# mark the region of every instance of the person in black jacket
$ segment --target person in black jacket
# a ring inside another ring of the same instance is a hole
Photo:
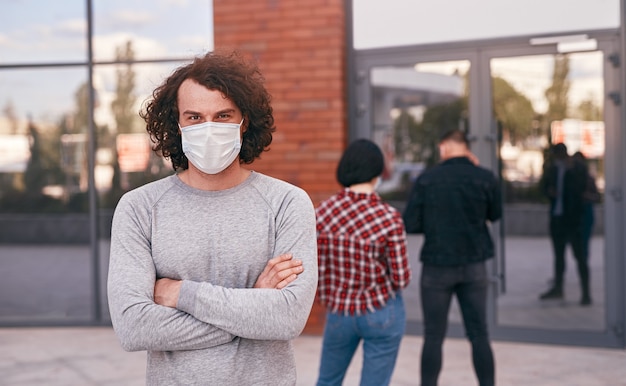
[[[583,232],[583,221],[585,205],[584,194],[587,186],[589,174],[585,166],[569,157],[566,145],[562,143],[557,143],[551,149],[551,158],[540,181],[540,187],[542,191],[550,201],[549,214],[549,226],[554,255],[554,280],[551,288],[539,296],[541,300],[564,298],[563,281],[565,269],[565,253],[567,244],[570,244],[577,265],[581,288],[581,295],[580,304],[586,306],[592,304],[589,285],[589,271],[585,239]]]
[[[457,297],[462,314],[467,337],[471,343],[474,369],[481,386],[495,384],[495,365],[488,332],[486,311],[489,280],[485,261],[494,256],[494,245],[488,229],[488,222],[498,220],[502,214],[502,203],[499,182],[492,172],[477,165],[477,160],[470,151],[465,133],[457,129],[444,134],[439,144],[439,151],[442,162],[420,175],[414,185],[403,215],[407,233],[424,233],[424,241],[419,258],[423,264],[420,281],[420,290],[424,323],[424,338],[421,361],[421,386],[436,385],[442,364],[442,347],[447,328],[449,309],[453,294]]]

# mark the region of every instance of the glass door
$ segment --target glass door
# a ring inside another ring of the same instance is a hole
[[[483,165],[501,177],[505,205],[503,219],[491,227],[498,254],[489,264],[493,280],[489,309],[492,336],[496,339],[561,344],[615,347],[623,347],[623,267],[621,187],[623,183],[621,152],[622,143],[619,98],[619,45],[615,35],[598,34],[595,48],[566,52],[557,44],[533,45],[530,39],[425,47],[404,47],[359,53],[355,58],[354,102],[350,138],[370,137],[384,149],[387,165],[379,191],[384,200],[403,211],[412,182],[422,171],[438,162],[436,143],[440,131],[454,127],[468,131],[472,149]],[[576,244],[577,259],[570,244],[566,245],[562,281],[555,276],[555,253],[550,235],[550,202],[541,181],[551,160],[551,147],[560,143],[567,147],[567,165],[576,163],[597,189],[597,194],[586,197],[584,225],[580,214],[580,228],[571,234],[588,237]],[[422,333],[422,313],[419,298],[419,280],[421,265],[418,258],[423,241],[421,235],[409,235],[409,252],[415,278],[405,293],[407,308],[407,333]],[[458,306],[454,300],[450,313],[449,335],[459,337],[465,336]],[[544,296],[560,282],[560,293]]]
[[[383,150],[386,160],[386,169],[383,174],[381,184],[377,190],[383,199],[399,209],[403,209],[414,181],[420,173],[438,162],[438,154],[437,145],[439,137],[448,129],[457,128],[470,131],[470,59],[456,59],[413,62],[408,65],[389,66],[385,65],[372,67],[369,72],[369,80],[372,111],[372,130],[369,135]],[[405,293],[409,331],[418,329],[422,320],[419,290],[420,265],[415,261],[424,239],[420,235],[409,235],[408,241],[414,275],[414,279]],[[457,330],[461,321],[460,312],[457,304],[453,303],[450,314],[451,329]]]
[[[535,53],[537,49],[530,47],[526,53],[511,56],[498,52],[487,53],[483,61],[489,68],[490,113],[492,117],[492,129],[496,134],[497,171],[501,178],[505,214],[498,233],[499,255],[494,264],[498,287],[494,292],[494,335],[547,343],[620,346],[621,339],[615,314],[607,304],[612,304],[613,293],[608,274],[618,258],[612,254],[617,238],[611,233],[612,225],[617,219],[616,200],[607,193],[620,179],[612,171],[616,164],[612,146],[607,142],[616,137],[617,104],[606,89],[618,72],[610,59],[610,41],[594,51]]]

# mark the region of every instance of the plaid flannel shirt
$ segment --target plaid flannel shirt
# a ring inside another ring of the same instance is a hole
[[[361,315],[384,306],[387,300],[408,285],[411,278],[411,271],[408,261],[406,247],[406,233],[401,215],[397,210],[381,200],[377,193],[355,193],[346,188],[323,202],[316,208],[318,244],[319,271],[318,294],[321,302],[330,312],[348,315]]]

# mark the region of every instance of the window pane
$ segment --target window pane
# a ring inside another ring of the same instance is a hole
[[[135,59],[150,59],[170,57],[186,57],[196,55],[213,49],[213,22],[212,0],[190,0],[182,2],[163,1],[159,2],[147,0],[128,1],[122,0],[94,0],[94,56],[96,61],[107,61],[114,60],[116,55],[116,48],[130,41],[135,48]]]
[[[436,163],[438,158],[437,143],[442,131],[456,128],[468,130],[468,90],[467,79],[470,63],[463,60],[457,61],[422,63],[408,67],[374,67],[371,72],[372,93],[374,114],[373,139],[381,146],[386,156],[386,169],[380,186],[377,190],[385,200],[400,203],[406,201],[413,182],[422,170]]]
[[[0,100],[2,104],[2,115],[0,119],[0,145],[5,156],[0,164],[0,213],[41,213],[87,212],[87,194],[86,135],[88,124],[88,100],[86,84],[86,73],[84,69],[65,69],[0,71],[0,82],[6,86],[0,89]]]
[[[415,180],[422,171],[438,162],[438,139],[446,131],[452,129],[460,129],[469,131],[469,89],[468,80],[470,65],[468,60],[417,63],[413,66],[393,67],[374,67],[371,71],[373,122],[372,138],[384,151],[386,168],[382,176],[382,181],[377,191],[383,199],[401,211],[403,210]],[[422,319],[419,295],[419,280],[413,280],[405,292],[407,307],[407,321],[419,323]],[[423,242],[423,235],[408,235],[409,250],[418,250]],[[460,322],[460,312],[455,304],[451,309],[450,321]]]
[[[604,331],[606,327],[605,284],[604,189],[605,185],[604,64],[606,59],[601,51],[561,55],[540,55],[497,58],[490,60],[494,118],[499,124],[501,142],[499,152],[505,204],[504,253],[506,260],[506,292],[498,296],[497,317],[500,325],[547,329]],[[556,162],[550,152],[551,144],[565,143],[570,160],[565,165],[570,165],[563,183],[567,190],[555,189],[557,179],[551,171]],[[549,194],[561,190],[566,215],[550,215],[553,208]],[[561,243],[563,228],[562,218],[579,226]],[[587,192],[576,191],[576,185],[568,181],[577,176],[587,182]],[[579,306],[586,292],[593,301],[592,308]],[[570,204],[578,193],[583,198],[580,206]],[[563,272],[556,272],[558,257],[563,259]]]
[[[61,69],[32,69],[0,71],[0,99],[2,106],[0,117],[0,152],[3,156],[0,162],[0,276],[4,277],[0,284],[0,323],[85,323],[92,318],[92,293],[89,239],[90,225],[88,211],[88,181],[86,137],[88,100],[86,91],[87,73],[85,68],[65,68]]]
[[[47,1],[35,0],[23,0],[21,1],[3,1],[1,6],[0,19],[0,64],[17,63],[62,62],[75,61],[85,61],[87,56],[86,43],[86,12],[84,0]]]
[[[163,158],[156,155],[151,149],[152,144],[145,128],[145,123],[138,113],[153,91],[181,62],[162,64],[103,65],[95,67],[94,75],[97,98],[99,102],[95,109],[96,128],[98,135],[96,159],[95,179],[100,198],[99,203],[101,208],[113,210],[123,193],[146,183],[173,173],[171,163]]]
[[[411,0],[398,0],[390,2],[374,0],[352,0],[354,29],[354,47],[359,49],[417,44],[433,43],[506,37],[618,28],[620,24],[620,0],[553,0],[549,1],[537,0],[478,0],[474,1],[450,0],[423,2]]]

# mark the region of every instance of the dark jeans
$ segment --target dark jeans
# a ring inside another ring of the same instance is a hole
[[[421,275],[421,298],[424,323],[424,341],[422,349],[421,370],[421,386],[436,385],[442,364],[442,346],[447,330],[449,309],[453,295],[456,295],[461,310],[466,333],[472,347],[472,359],[475,372],[481,386],[494,385],[495,379],[495,368],[493,355],[489,339],[486,316],[488,279],[485,262],[481,262],[458,266],[434,266],[424,264]]]
[[[585,237],[581,226],[571,226],[563,217],[552,217],[550,221],[550,233],[552,241],[554,253],[554,270],[555,274],[554,281],[554,288],[562,290],[566,262],[565,257],[565,253],[567,244],[571,245],[574,257],[577,263],[578,273],[580,281],[582,296],[589,296],[589,278],[588,255],[585,245]]]
[[[588,260],[589,257],[589,249],[590,239],[592,235],[593,231],[594,221],[594,209],[592,203],[586,203],[584,209],[582,221],[582,235],[584,246],[584,254]]]

